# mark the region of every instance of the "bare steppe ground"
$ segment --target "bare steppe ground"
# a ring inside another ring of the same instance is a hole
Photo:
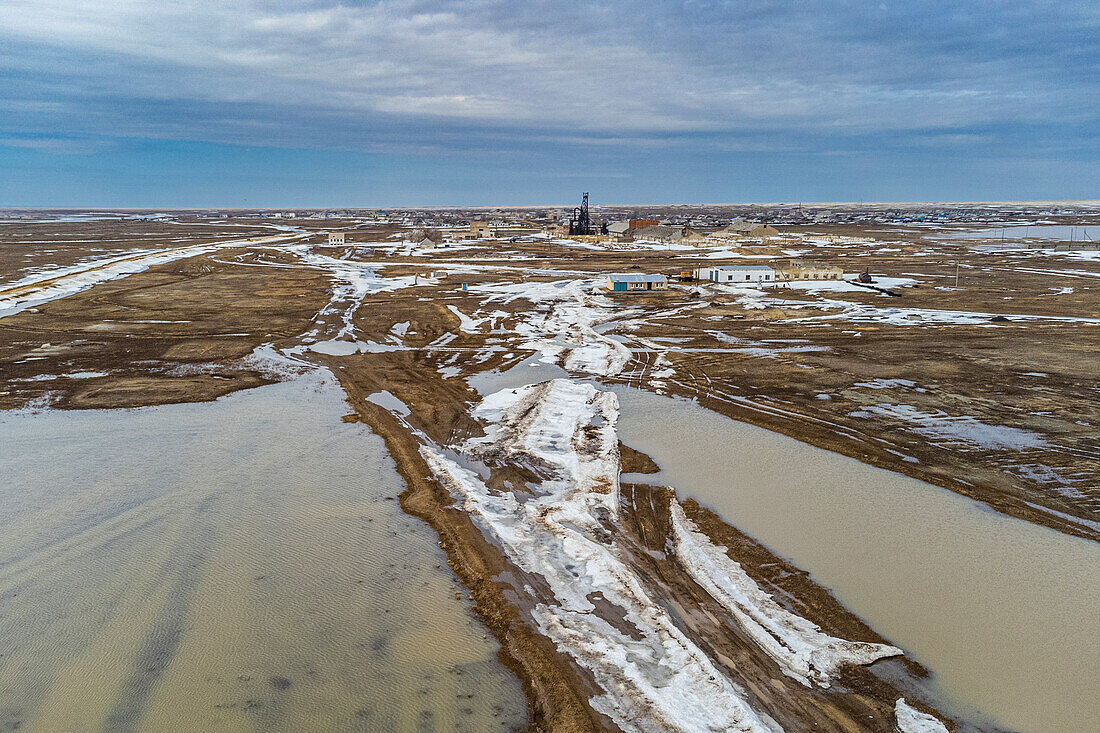
[[[605,294],[599,332],[613,336],[633,352],[625,368],[596,375],[602,380],[695,399],[718,412],[963,493],[1009,515],[1097,540],[1100,364],[1097,355],[1100,260],[1032,251],[982,251],[932,230],[810,226],[786,229],[781,239],[711,260],[709,250],[624,247],[597,251],[529,237],[421,251],[394,242],[397,227],[348,222],[295,223],[319,261],[285,249],[244,245],[158,265],[0,319],[0,409],[121,407],[206,400],[280,378],[254,351],[264,344],[327,367],[339,378],[354,409],[348,418],[365,421],[384,438],[409,486],[401,505],[436,529],[453,566],[470,588],[480,614],[502,643],[502,657],[526,683],[533,726],[557,730],[611,729],[616,726],[587,702],[601,691],[593,678],[533,627],[527,615],[543,591],[524,593],[522,580],[532,583],[479,529],[425,464],[414,431],[445,447],[484,433],[469,411],[481,398],[465,381],[481,372],[505,370],[535,353],[524,325],[547,306],[533,295],[543,285],[613,272],[673,272],[709,264],[759,264],[794,257],[840,265],[850,274],[867,269],[898,297],[862,288],[753,290],[679,282],[667,293]],[[673,560],[661,556],[668,538],[668,489],[628,483],[622,487],[624,515],[614,534],[662,606],[676,609],[690,636],[746,687],[750,702],[789,729],[892,730],[895,700],[907,690],[862,666],[848,666],[829,690],[806,687],[784,675]],[[181,235],[182,226],[141,221],[19,225],[0,234],[0,281],[17,282],[32,267],[69,265],[100,254],[272,234],[268,227],[204,224]],[[690,500],[685,512],[760,584],[826,632],[851,640],[883,640],[804,574]],[[340,264],[370,262],[381,281],[415,277],[410,286],[341,292]],[[539,478],[527,465],[505,462],[492,468],[490,484],[519,491]],[[623,471],[653,470],[648,457],[622,447]],[[408,407],[401,416],[366,398],[384,390]],[[340,226],[354,241],[328,248],[320,231]],[[332,341],[366,344],[348,354],[310,347]],[[493,293],[493,285],[517,283],[508,300]],[[80,239],[94,240],[98,252],[82,250]]]

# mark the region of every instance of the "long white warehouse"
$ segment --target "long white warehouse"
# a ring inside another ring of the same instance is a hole
[[[776,281],[776,273],[770,266],[717,266],[697,269],[694,273],[696,280],[708,280],[712,282],[735,284],[741,284],[746,283],[750,284],[771,283]]]

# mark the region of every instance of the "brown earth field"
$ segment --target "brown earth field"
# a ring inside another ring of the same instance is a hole
[[[401,506],[435,529],[452,567],[469,589],[482,620],[501,643],[501,658],[525,684],[532,730],[614,730],[617,726],[588,702],[602,691],[592,675],[539,631],[529,614],[549,594],[545,583],[510,560],[433,475],[419,449],[425,439],[445,448],[485,433],[471,412],[482,396],[466,381],[476,374],[505,371],[539,352],[531,328],[557,311],[530,293],[609,272],[677,273],[702,265],[779,263],[791,257],[840,265],[850,274],[868,270],[882,290],[853,286],[839,290],[771,288],[763,296],[728,286],[677,281],[668,292],[590,295],[584,303],[600,313],[594,331],[567,331],[562,338],[573,349],[594,333],[612,337],[631,351],[622,371],[594,372],[600,380],[695,399],[711,410],[970,496],[998,511],[1078,536],[1099,540],[1100,368],[1096,345],[1100,332],[1100,260],[1039,252],[990,252],[938,238],[931,232],[888,233],[806,227],[770,242],[744,244],[739,258],[713,259],[687,249],[617,247],[594,251],[534,237],[517,227],[508,239],[421,251],[394,241],[395,226],[343,222],[353,243],[328,248],[316,224],[297,225],[309,251],[243,245],[171,261],[0,318],[0,409],[88,409],[205,401],[286,377],[266,352],[331,369],[344,388],[353,414],[383,438],[407,485]],[[790,730],[894,730],[894,703],[899,697],[963,730],[968,727],[920,701],[922,668],[903,657],[844,667],[828,689],[803,685],[785,674],[668,552],[670,489],[623,483],[620,522],[609,530],[618,551],[645,582],[645,591],[716,664],[738,682],[750,704]],[[835,636],[854,641],[886,642],[808,576],[690,499],[684,513],[783,606]],[[28,263],[70,265],[81,260],[79,248],[33,256],[48,236],[111,239],[110,253],[149,246],[126,230],[152,231],[150,221],[64,225],[27,224],[0,246],[4,282],[23,278]],[[489,487],[525,496],[543,477],[528,461],[506,458],[490,466]],[[191,235],[205,242],[273,233],[252,223],[240,229],[206,224]],[[623,472],[654,472],[658,467],[644,453],[619,446]],[[386,391],[408,409],[404,415],[367,398]],[[371,262],[368,286],[357,289],[340,268],[362,271]],[[569,373],[594,374],[568,365],[565,351],[556,359]],[[179,225],[158,224],[156,239]]]

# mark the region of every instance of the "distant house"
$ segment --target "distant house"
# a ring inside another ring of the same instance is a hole
[[[709,236],[694,230],[690,228],[686,228],[680,241],[684,244],[689,244],[693,246],[702,246],[710,242]]]
[[[715,241],[747,239],[763,239],[778,235],[778,230],[771,225],[747,222],[739,218],[734,220],[731,224],[708,235]]]
[[[470,233],[473,238],[487,238],[492,236],[492,230],[489,224],[483,221],[471,221],[470,226]]]
[[[327,239],[329,245],[345,245],[345,233],[341,232],[330,232]]]
[[[431,246],[434,244],[438,244],[444,241],[444,237],[439,231],[427,228],[417,228],[410,231],[406,241],[414,242],[419,246]]]
[[[679,243],[683,237],[684,231],[682,227],[663,225],[651,225],[640,229],[635,228],[633,231],[635,240],[643,240],[664,243]]]
[[[839,280],[843,278],[843,271],[840,267],[809,262],[797,262],[792,260],[786,264],[774,265],[777,280],[781,282],[812,280]]]
[[[606,288],[611,291],[639,291],[662,290],[667,289],[667,279],[665,275],[659,274],[611,274],[607,276]]]
[[[569,229],[568,225],[558,223],[549,225],[546,229],[547,233],[552,237],[560,238],[569,236]]]
[[[710,267],[697,269],[693,273],[696,279],[729,284],[770,284],[776,280],[776,272],[769,266],[714,266]]]

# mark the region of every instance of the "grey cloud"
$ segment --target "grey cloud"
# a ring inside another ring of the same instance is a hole
[[[368,146],[374,127],[383,138],[397,125],[419,125],[434,135],[448,125],[614,140],[669,135],[767,132],[873,135],[888,131],[941,129],[948,135],[970,134],[956,128],[1010,124],[1058,124],[1068,117],[1095,124],[1097,110],[1071,103],[1095,92],[1100,54],[1095,47],[1100,15],[1089,3],[969,3],[747,2],[433,2],[394,0],[361,4],[195,0],[172,3],[126,0],[107,4],[61,1],[8,0],[0,12],[0,35],[29,53],[6,55],[4,65],[18,79],[25,106],[60,100],[93,110],[109,126],[112,103],[147,119],[113,121],[144,135],[220,136],[253,134],[263,143],[304,134],[299,121],[310,114],[339,129],[357,128]],[[227,108],[222,120],[211,120],[205,110],[219,104]],[[158,120],[157,107],[172,107],[176,120]]]

